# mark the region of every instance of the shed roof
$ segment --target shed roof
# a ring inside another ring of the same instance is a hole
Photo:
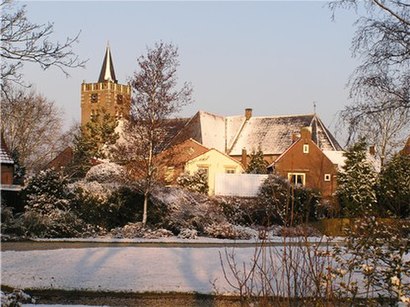
[[[13,159],[12,159],[10,155],[6,144],[4,140],[3,135],[1,137],[1,143],[0,156],[0,160],[1,164],[13,164],[15,163]]]

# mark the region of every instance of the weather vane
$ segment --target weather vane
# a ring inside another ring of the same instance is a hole
[[[317,105],[316,101],[313,101],[314,114],[316,114],[316,109]]]

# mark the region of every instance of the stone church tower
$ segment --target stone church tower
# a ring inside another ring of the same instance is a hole
[[[131,89],[130,85],[125,85],[119,84],[115,76],[114,67],[109,46],[107,46],[103,63],[99,78],[97,83],[87,83],[83,82],[81,86],[81,125],[84,125],[88,123],[92,117],[96,116],[102,110],[104,110],[111,115],[119,118],[123,117],[128,118],[130,113],[131,93]]]

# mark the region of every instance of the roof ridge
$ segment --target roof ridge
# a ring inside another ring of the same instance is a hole
[[[294,114],[282,115],[278,115],[260,116],[253,116],[249,119],[256,118],[277,118],[294,117],[312,116],[316,116],[314,115],[316,114],[310,113],[306,114]],[[242,115],[237,115],[233,116],[226,116],[226,118],[239,117],[245,117]]]

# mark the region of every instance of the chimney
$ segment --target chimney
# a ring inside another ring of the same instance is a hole
[[[252,116],[252,108],[246,108],[245,111],[245,116],[246,120],[249,120]]]
[[[242,148],[242,153],[241,162],[242,164],[245,169],[247,168],[247,152],[246,148]]]
[[[301,130],[301,138],[307,140],[305,139],[311,140],[311,128],[309,127],[302,127]]]
[[[300,137],[300,133],[292,132],[292,137],[291,135],[292,141],[292,143],[296,142]]]

